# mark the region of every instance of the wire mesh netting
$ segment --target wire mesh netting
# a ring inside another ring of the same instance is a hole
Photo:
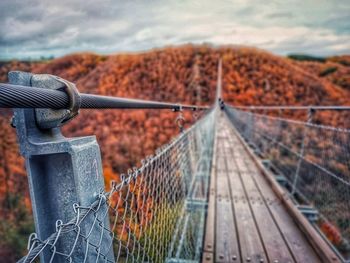
[[[75,218],[68,222],[57,220],[55,233],[45,240],[39,240],[36,234],[32,234],[28,243],[29,253],[18,262],[37,262],[40,258],[42,262],[178,262],[182,260],[192,260],[199,261],[201,256],[208,187],[213,146],[215,111],[213,110],[202,118],[194,125],[162,148],[157,150],[156,154],[143,160],[141,167],[132,169],[118,181],[113,181],[109,192],[101,193],[90,206],[86,207],[75,204],[73,208],[76,214]]]
[[[317,222],[322,231],[344,256],[348,258],[350,254],[350,166],[350,130],[286,119],[259,114],[247,111],[243,111],[230,107],[226,107],[226,111],[231,121],[242,136],[255,150],[262,157],[269,160],[269,164],[276,174],[286,179],[286,186],[299,203],[315,207],[318,211],[320,216]]]

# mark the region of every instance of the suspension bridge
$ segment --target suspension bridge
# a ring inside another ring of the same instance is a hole
[[[350,130],[312,123],[312,112],[325,110],[338,111],[349,111],[350,107],[335,106],[279,107],[235,107],[225,104],[221,97],[221,61],[218,68],[218,85],[215,106],[207,107],[125,99],[85,94],[80,94],[72,83],[54,76],[17,72],[9,73],[9,84],[0,84],[0,108],[14,108],[13,125],[16,129],[21,154],[25,157],[36,231],[29,237],[27,254],[18,262],[130,262],[341,262],[348,262],[350,253]],[[190,128],[143,160],[140,167],[131,169],[118,180],[111,182],[110,191],[105,191],[99,146],[94,137],[66,138],[61,135],[60,127],[78,115],[80,108],[119,108],[190,110],[205,111],[204,115]],[[263,114],[254,111],[265,110],[305,110],[309,112],[307,123]],[[325,229],[337,237],[330,240]]]

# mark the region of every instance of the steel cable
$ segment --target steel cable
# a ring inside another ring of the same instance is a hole
[[[64,91],[17,85],[0,83],[0,108],[40,108],[63,109],[69,109],[69,96]],[[162,102],[123,98],[80,93],[81,103],[80,108],[85,109],[165,109],[170,109],[177,110],[181,109],[199,110],[208,109],[208,107],[191,105],[183,105],[171,103],[162,103]]]

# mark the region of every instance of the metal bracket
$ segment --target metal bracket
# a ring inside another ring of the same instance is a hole
[[[298,205],[297,207],[302,214],[312,223],[316,223],[318,221],[319,217],[319,213],[314,207],[306,205]]]
[[[277,182],[281,185],[286,188],[288,184],[288,182],[286,178],[284,177],[286,176],[280,175],[276,175],[275,178]]]
[[[267,168],[269,171],[271,166],[271,161],[268,159],[264,159],[261,161],[265,168]]]
[[[14,109],[14,125],[16,129],[21,154],[25,157],[36,232],[40,240],[45,240],[52,234],[56,232],[57,220],[61,220],[64,224],[77,216],[73,208],[76,203],[80,206],[87,207],[97,200],[100,194],[104,189],[104,183],[100,150],[95,136],[72,138],[67,138],[62,135],[59,127],[74,117],[78,113],[79,97],[70,83],[50,75],[39,75],[23,72],[11,72],[8,77],[11,84],[59,89],[66,88],[71,100],[70,110],[28,109]],[[102,252],[109,260],[114,262],[113,250],[110,246],[113,237],[106,235],[101,236],[101,228],[95,224],[95,217],[102,216],[97,213],[84,219],[80,226],[80,232],[83,237],[89,235],[89,241],[93,244],[104,243]],[[68,255],[74,243],[76,252],[71,256],[73,262],[82,262],[85,258],[87,262],[102,262],[102,260],[96,261],[96,255],[92,249],[87,251],[86,243],[80,242],[76,244],[72,236],[67,235],[61,237],[56,247],[59,251]],[[50,261],[51,255],[49,250],[44,250],[41,255],[41,262],[51,262],[57,263],[66,262],[66,258],[58,257]],[[107,227],[109,223],[108,215],[98,219]],[[103,210],[109,208],[104,204]]]
[[[79,114],[79,110],[81,101],[80,95],[75,85],[75,84],[63,79],[56,76],[50,75],[44,74],[46,75],[34,75],[32,78],[31,84],[36,87],[44,84],[45,88],[56,89],[64,89],[68,96],[70,101],[68,109],[59,110],[49,109],[35,109],[36,113],[36,121],[39,127],[43,129],[50,129],[55,127],[59,127],[65,124],[71,120]]]
[[[178,126],[180,130],[180,132],[183,132],[184,131],[184,127],[185,119],[183,116],[182,111],[183,113],[183,109],[181,105],[179,105],[179,111],[178,109],[179,114],[175,121]]]
[[[13,71],[9,73],[9,79],[14,79],[25,76],[29,81],[28,86],[31,86],[41,88],[59,90],[64,89],[69,98],[69,109],[35,109],[35,119],[37,126],[41,129],[50,129],[62,126],[72,119],[78,115],[81,101],[79,93],[75,85],[72,83],[59,77],[47,74],[34,74],[18,71]]]
[[[200,211],[207,210],[208,204],[208,202],[204,199],[187,199],[185,203],[186,207],[186,211],[192,212],[195,211]]]

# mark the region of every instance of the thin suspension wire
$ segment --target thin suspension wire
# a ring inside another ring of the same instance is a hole
[[[277,111],[284,110],[306,110],[310,109],[315,110],[350,110],[350,106],[345,106],[347,105],[341,106],[332,106],[334,105],[326,106],[316,106],[312,105],[306,106],[251,106],[241,106],[231,105],[231,107],[242,110],[279,110]]]

